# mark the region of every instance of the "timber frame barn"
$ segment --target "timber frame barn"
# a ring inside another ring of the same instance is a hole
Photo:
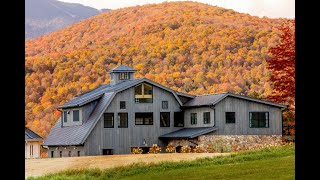
[[[121,65],[110,70],[110,83],[101,85],[96,88],[77,96],[73,99],[57,107],[62,113],[60,117],[45,140],[43,145],[48,147],[48,157],[60,157],[121,154],[131,154],[132,148],[139,147],[143,148],[144,152],[148,152],[148,148],[155,144],[159,145],[164,153],[166,145],[171,142],[184,140],[190,142],[190,146],[195,146],[199,137],[204,135],[208,136],[227,135],[282,135],[282,112],[287,106],[245,96],[226,92],[214,94],[196,96],[178,92],[145,78],[134,79],[135,70],[127,66]],[[177,147],[180,143],[175,143]]]

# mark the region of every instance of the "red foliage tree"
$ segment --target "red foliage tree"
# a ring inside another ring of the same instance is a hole
[[[267,61],[268,65],[268,69],[271,70],[272,74],[270,80],[273,86],[273,90],[272,94],[268,98],[269,100],[274,102],[288,105],[288,109],[284,111],[283,120],[287,122],[290,121],[294,121],[295,107],[295,40],[294,29],[290,21],[279,29],[282,31],[281,40],[280,44],[276,46],[269,49],[269,51],[272,55],[272,58]]]

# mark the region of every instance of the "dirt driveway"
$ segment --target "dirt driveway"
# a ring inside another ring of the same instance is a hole
[[[174,154],[166,153],[161,154],[131,154],[121,155],[99,156],[95,156],[73,157],[55,158],[33,159],[25,159],[25,177],[32,176],[36,176],[43,175],[49,173],[56,172],[68,169],[87,168],[98,168],[102,169],[115,167],[118,166],[128,165],[133,163],[142,162],[150,163],[150,162],[173,161],[189,160],[193,160],[197,158],[210,157],[221,155],[227,155],[230,153],[172,153]]]

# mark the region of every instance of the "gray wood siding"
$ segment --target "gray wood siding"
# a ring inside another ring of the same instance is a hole
[[[67,122],[64,122],[62,119],[63,125],[63,126],[67,126],[82,125],[83,115],[82,117],[83,113],[82,112],[83,108],[67,108],[69,109],[65,109],[64,108],[63,113],[65,111],[69,111],[69,114],[67,114]],[[79,121],[73,121],[73,111],[75,110],[79,110]],[[62,112],[62,117],[63,115],[63,114]]]
[[[202,108],[197,108],[189,109],[185,110],[184,113],[185,126],[186,128],[203,127],[210,127],[214,126],[214,110],[208,107],[200,107]],[[204,124],[203,117],[203,113],[206,112],[210,112],[210,123],[208,124]],[[191,124],[191,113],[197,113],[197,124]]]
[[[102,116],[85,142],[85,148],[87,152],[87,155],[95,155],[102,154],[102,149],[113,149],[113,154],[118,154],[131,153],[131,147],[143,147],[143,140],[145,139],[148,147],[152,146],[152,144],[164,145],[158,138],[161,135],[180,129],[179,127],[174,127],[174,112],[180,112],[180,105],[174,97],[172,93],[168,92],[157,87],[153,87],[153,103],[135,103],[134,94],[134,87],[118,93],[108,107],[105,112],[114,113],[114,128],[104,128],[104,121]],[[135,125],[135,112],[153,112],[153,125]],[[118,128],[118,112],[128,112],[128,128]],[[160,127],[160,112],[170,112],[170,127]],[[120,101],[126,101],[126,109],[120,109]],[[168,101],[168,109],[162,109],[162,101]],[[163,146],[161,150],[165,150]]]
[[[263,104],[237,98],[231,97],[227,97],[215,105],[216,121],[216,126],[218,129],[217,134],[222,135],[247,135],[245,134],[256,135],[260,134],[263,135],[282,135],[282,113],[280,108],[275,107]],[[255,112],[253,111],[269,112],[269,128],[249,128],[249,112]],[[234,124],[226,124],[225,112],[235,112],[236,119]]]
[[[82,107],[81,106],[82,112],[82,117],[84,123],[89,117],[93,110],[96,106],[98,101],[96,100],[92,102],[87,104]]]

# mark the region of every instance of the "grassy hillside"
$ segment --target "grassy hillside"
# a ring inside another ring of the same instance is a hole
[[[273,148],[268,148],[261,150],[256,150],[233,154],[231,156],[210,158],[201,159],[185,162],[165,162],[158,164],[153,164],[149,165],[145,164],[135,164],[133,165],[104,170],[94,169],[70,170],[36,178],[28,178],[29,180],[34,179],[98,179],[156,179],[235,179],[295,179],[295,168],[294,164],[295,158],[295,149],[293,144],[281,147]]]
[[[279,32],[277,28],[283,24],[286,19],[276,19],[260,18],[217,7],[195,2],[172,2],[124,8],[100,14],[50,34],[26,41],[26,50],[25,54],[26,62],[25,76],[26,84],[25,88],[26,102],[26,125],[36,132],[45,137],[61,113],[54,108],[58,105],[63,103],[78,94],[93,88],[100,84],[109,82],[108,70],[116,66],[121,59],[125,65],[131,66],[137,69],[136,77],[145,77],[176,90],[193,94],[204,94],[225,91],[248,95],[264,97],[270,94],[272,88],[268,82],[270,74],[266,67],[266,60],[271,57],[267,50],[279,42]]]

